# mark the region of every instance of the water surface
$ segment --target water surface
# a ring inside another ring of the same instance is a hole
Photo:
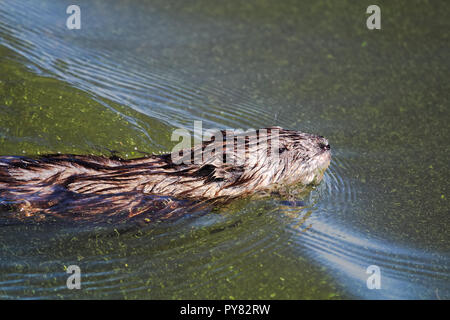
[[[3,222],[0,228],[0,297],[5,298],[101,298],[318,299],[375,298],[440,299],[450,298],[448,193],[449,151],[449,6],[444,2],[381,1],[382,30],[370,31],[365,27],[366,9],[370,3],[346,1],[150,1],[78,1],[82,14],[82,30],[66,29],[66,1],[1,1],[0,8],[0,155],[33,155],[58,152],[109,154],[111,149],[128,158],[171,148],[170,133],[180,126],[192,129],[194,120],[202,120],[205,128],[256,128],[273,125],[325,135],[332,145],[333,159],[321,185],[300,199],[306,207],[285,206],[279,199],[242,199],[202,215],[190,215],[170,223],[157,223],[144,226],[107,224],[91,225],[55,222],[29,223]],[[67,290],[65,268],[74,263],[82,269],[82,290]],[[381,268],[382,289],[368,290],[366,268],[371,264]]]

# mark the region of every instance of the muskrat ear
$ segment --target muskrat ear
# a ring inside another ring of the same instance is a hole
[[[207,165],[204,165],[199,169],[195,172],[195,175],[201,177],[212,176],[216,168],[214,165],[210,164],[205,164]]]
[[[207,177],[207,182],[216,181],[216,182],[223,181],[229,183],[233,183],[241,176],[243,171],[244,171],[242,166],[230,166],[222,165],[217,167],[212,164],[205,164],[195,172],[195,175],[201,177]]]

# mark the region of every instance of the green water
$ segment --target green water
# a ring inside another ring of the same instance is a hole
[[[242,199],[204,215],[194,215],[172,222],[145,226],[123,225],[82,225],[54,222],[5,224],[0,227],[0,297],[5,298],[136,298],[140,299],[181,298],[237,299],[450,298],[448,193],[449,149],[449,5],[442,1],[380,1],[383,29],[370,31],[365,26],[367,2],[332,1],[79,1],[82,13],[82,30],[66,30],[65,1],[7,1],[0,3],[0,155],[33,155],[49,153],[109,154],[113,151],[131,159],[145,153],[171,149],[171,132],[181,125],[192,130],[194,120],[202,120],[205,128],[255,128],[273,125],[325,135],[332,145],[333,159],[321,185],[303,198],[307,208],[285,207],[276,199]],[[67,290],[65,268],[74,263],[82,269],[82,290]],[[367,290],[365,268],[373,264],[381,266],[382,290]]]

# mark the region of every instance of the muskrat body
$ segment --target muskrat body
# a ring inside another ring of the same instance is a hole
[[[182,151],[185,160],[193,160],[197,151],[201,151],[203,155],[200,162],[186,161],[179,163],[173,161],[173,154],[156,155],[130,160],[113,157],[73,155],[49,155],[33,158],[18,156],[0,156],[0,205],[18,208],[17,212],[29,217],[37,213],[64,216],[84,217],[101,214],[112,215],[118,212],[126,212],[129,217],[145,212],[158,212],[170,216],[183,210],[184,205],[194,206],[205,201],[225,201],[237,197],[270,190],[279,185],[299,184],[303,185],[316,184],[320,182],[331,158],[330,148],[327,140],[320,136],[274,127],[254,131],[251,135],[247,133],[244,140],[244,152],[235,152],[237,137],[227,139],[227,133],[222,130],[223,140],[212,140]],[[251,140],[252,135],[258,138],[261,134],[262,130],[267,133],[267,139]],[[204,153],[206,149],[221,152]],[[277,143],[273,143],[276,131]]]

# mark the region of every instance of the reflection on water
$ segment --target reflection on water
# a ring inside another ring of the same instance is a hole
[[[252,1],[211,5],[202,1],[171,2],[103,1],[80,1],[83,18],[81,31],[65,30],[65,1],[5,1],[0,4],[0,154],[35,154],[51,152],[76,153],[107,153],[112,149],[128,157],[170,148],[171,129],[180,126],[191,128],[194,120],[202,120],[206,127],[255,128],[276,125],[323,134],[332,142],[333,159],[321,185],[292,203],[282,199],[244,199],[206,213],[188,214],[174,221],[137,224],[131,221],[115,224],[79,224],[57,221],[25,223],[3,219],[0,231],[0,297],[129,298],[290,298],[449,298],[447,198],[448,134],[445,84],[448,46],[429,22],[444,21],[434,6],[403,9],[403,4],[382,4],[384,29],[395,28],[395,33],[368,33],[359,26],[362,9],[353,4],[337,5],[266,2],[265,6]],[[65,267],[77,263],[82,269],[82,291],[67,291]],[[366,285],[368,265],[378,265],[381,270],[381,290],[369,290]],[[410,26],[416,14],[426,11],[431,13],[419,29]]]
[[[442,289],[442,284],[448,282],[448,272],[447,268],[449,261],[447,256],[429,254],[407,248],[402,248],[377,239],[367,239],[361,234],[354,234],[349,230],[341,230],[337,226],[315,223],[313,230],[305,235],[308,239],[303,238],[299,239],[299,244],[303,245],[311,251],[310,255],[322,263],[329,266],[335,273],[336,277],[345,283],[349,283],[349,289],[356,295],[372,299],[406,299],[429,298],[440,298],[438,289]],[[369,275],[366,271],[370,265],[378,266],[380,270],[381,286],[380,290],[369,290],[366,284]]]

